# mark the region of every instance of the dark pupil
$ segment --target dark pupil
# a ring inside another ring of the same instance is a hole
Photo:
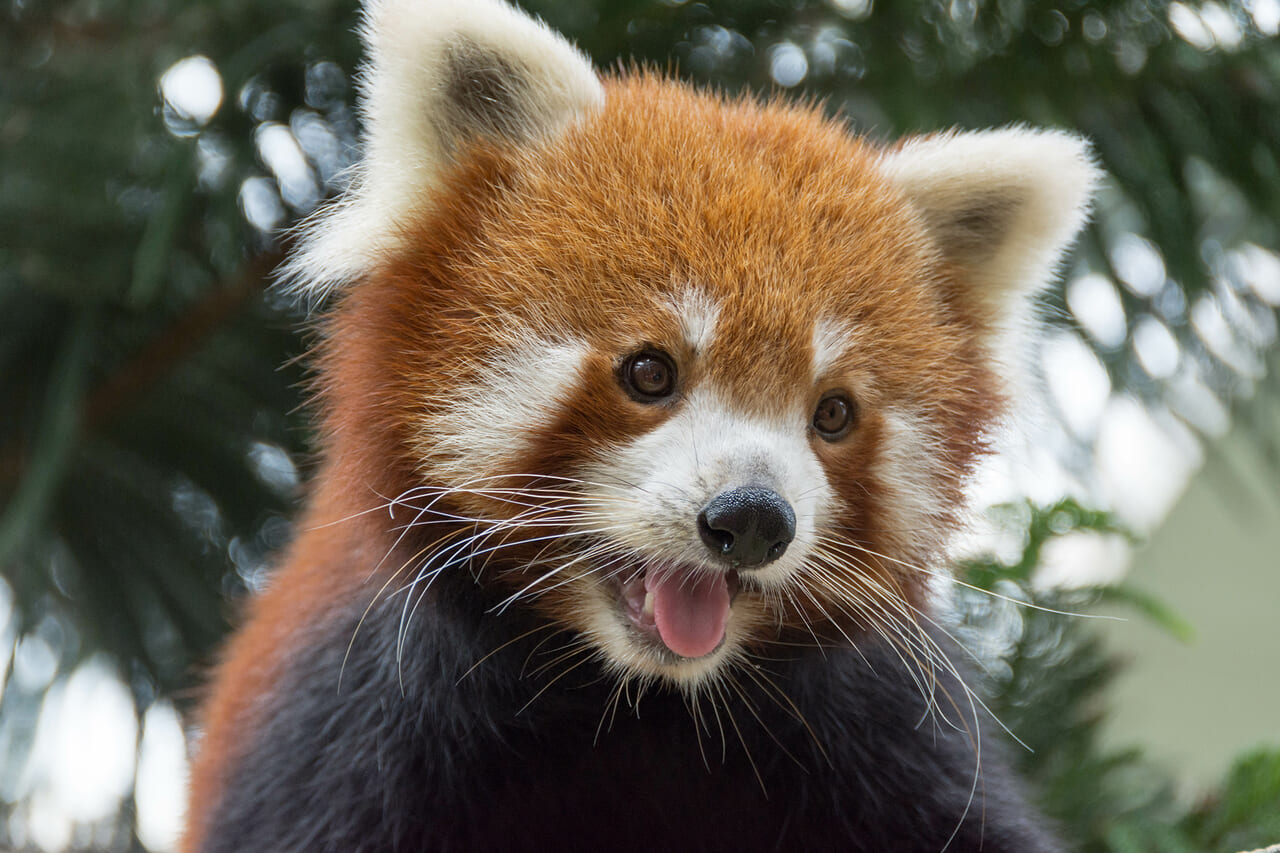
[[[631,368],[631,378],[633,386],[641,393],[652,396],[663,396],[669,393],[671,381],[670,372],[666,364],[657,358],[642,356],[634,361]]]
[[[843,429],[849,421],[850,411],[848,402],[843,397],[829,397],[819,402],[814,419],[814,425],[820,431],[826,433],[836,433]]]

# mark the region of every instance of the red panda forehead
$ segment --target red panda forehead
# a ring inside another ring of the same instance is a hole
[[[642,75],[608,82],[605,104],[557,140],[516,155],[509,184],[491,209],[473,249],[484,276],[498,288],[511,288],[532,322],[617,348],[687,339],[687,310],[697,304],[715,316],[712,350],[701,361],[733,395],[758,403],[789,398],[812,385],[814,327],[820,318],[842,326],[895,324],[934,310],[933,272],[920,228],[901,197],[876,170],[877,152],[813,109],[745,100],[729,101]],[[867,338],[893,339],[883,328]]]

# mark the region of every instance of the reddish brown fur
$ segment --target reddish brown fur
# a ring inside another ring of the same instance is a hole
[[[884,410],[888,404],[924,412],[939,442],[946,474],[940,488],[947,507],[959,506],[962,480],[983,448],[982,432],[1000,406],[983,350],[989,326],[958,276],[943,266],[901,196],[876,171],[877,152],[813,109],[708,96],[641,74],[608,81],[606,104],[558,139],[520,152],[477,146],[407,230],[409,249],[355,288],[334,311],[319,349],[325,464],[295,545],[267,592],[251,605],[247,627],[230,643],[204,712],[204,740],[192,773],[192,818],[184,850],[199,850],[203,811],[215,801],[238,748],[257,724],[257,702],[291,656],[305,654],[309,632],[324,630],[325,612],[355,599],[367,602],[401,563],[390,559],[369,576],[387,550],[386,516],[352,517],[432,477],[433,462],[419,432],[431,413],[463,383],[482,379],[471,365],[488,354],[494,342],[476,331],[483,320],[560,329],[582,336],[593,353],[583,381],[552,427],[538,430],[509,473],[557,473],[661,423],[669,408],[631,405],[612,377],[616,359],[644,343],[660,346],[687,362],[682,335],[660,303],[692,286],[712,295],[720,311],[714,342],[682,384],[714,383],[734,408],[753,413],[811,409],[830,388],[847,388],[859,403],[860,425],[846,441],[814,446],[844,507],[838,522],[861,546],[914,563],[931,558],[955,520],[952,509],[939,508],[936,531],[893,531],[881,511],[888,485],[877,480],[875,465],[885,442]],[[817,386],[810,375],[812,328],[817,318],[836,318],[853,330],[856,344]],[[892,562],[862,559],[879,582],[919,606],[925,578]],[[574,584],[539,602],[551,616],[573,625]],[[467,511],[510,514],[477,498]]]

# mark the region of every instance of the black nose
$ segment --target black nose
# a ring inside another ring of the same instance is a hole
[[[748,486],[725,491],[710,501],[698,515],[699,533],[707,547],[739,568],[751,568],[763,565],[781,556],[795,536],[795,515],[790,505],[777,493],[767,488],[756,486]]]

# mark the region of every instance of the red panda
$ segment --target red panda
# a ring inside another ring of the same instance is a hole
[[[1068,134],[1016,128],[918,137],[881,149],[810,106],[702,93],[643,69],[601,77],[564,39],[499,0],[372,0],[362,29],[370,57],[360,81],[367,150],[346,194],[306,223],[284,277],[304,297],[331,297],[316,352],[322,459],[296,541],[226,650],[202,708],[184,851],[655,850],[1050,851],[1063,849],[998,755],[934,614],[949,541],[961,524],[965,486],[1005,405],[1001,346],[1080,229],[1096,177],[1085,142]]]

